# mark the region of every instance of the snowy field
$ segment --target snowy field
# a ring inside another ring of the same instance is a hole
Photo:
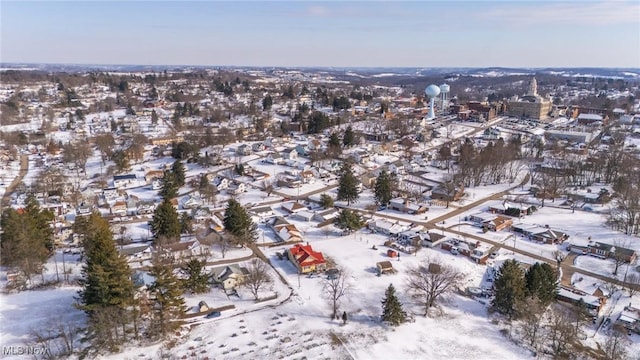
[[[110,359],[125,359],[129,358],[148,359],[156,358],[162,353],[170,353],[176,358],[205,356],[218,359],[274,358],[291,359],[341,359],[345,358],[368,359],[398,359],[433,358],[467,359],[469,352],[483,355],[488,359],[529,358],[528,352],[507,341],[488,317],[486,304],[454,294],[442,308],[442,314],[427,318],[423,317],[404,290],[404,273],[408,267],[419,263],[427,258],[437,258],[460,269],[468,275],[464,286],[478,286],[486,268],[475,264],[463,257],[456,257],[443,251],[424,249],[415,256],[406,256],[392,262],[399,273],[377,277],[374,269],[376,261],[389,260],[384,254],[383,244],[385,237],[364,232],[345,237],[326,237],[318,232],[309,232],[306,236],[315,250],[323,252],[326,257],[344,269],[353,286],[351,294],[341,303],[340,312],[346,311],[349,319],[346,325],[330,318],[331,308],[322,295],[322,277],[298,276],[294,266],[286,260],[279,260],[275,254],[285,248],[272,248],[264,251],[272,263],[285,278],[295,293],[290,300],[282,304],[252,312],[235,311],[216,319],[199,321],[190,334],[169,351],[156,347],[130,349],[123,354],[113,355]],[[381,307],[380,302],[389,283],[396,285],[399,297],[408,311],[416,314],[414,323],[408,323],[394,329],[380,323]],[[370,250],[375,243],[379,250]],[[198,297],[189,302],[194,305]]]

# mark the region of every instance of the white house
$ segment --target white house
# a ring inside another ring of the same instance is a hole
[[[230,290],[235,288],[245,282],[246,276],[250,273],[247,269],[234,264],[231,265],[214,268],[211,271],[213,278],[214,282],[222,286],[224,290]]]
[[[264,162],[277,165],[282,163],[284,160],[281,155],[280,153],[270,153],[265,157]]]
[[[287,160],[297,160],[298,158],[298,153],[296,149],[294,148],[289,148],[291,149],[286,149],[282,154],[283,158]]]
[[[246,187],[244,183],[238,182],[232,182],[227,188],[227,193],[233,194],[234,195],[238,195],[242,193],[246,192]]]

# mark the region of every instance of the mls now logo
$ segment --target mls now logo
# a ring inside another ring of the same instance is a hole
[[[19,355],[44,355],[48,353],[48,351],[45,347],[39,346],[25,346],[3,346],[3,350],[2,355],[10,355],[14,356]]]

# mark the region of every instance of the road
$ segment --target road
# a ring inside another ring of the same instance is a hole
[[[15,178],[7,188],[0,202],[0,215],[3,209],[10,207],[11,201],[11,196],[15,190],[22,181],[24,177],[27,173],[29,168],[29,154],[22,154],[20,160],[20,168],[18,176]]]
[[[504,191],[500,192],[466,205],[447,214],[433,219],[427,222],[413,221],[414,224],[421,225],[429,229],[437,230],[451,234],[480,241],[522,255],[532,258],[539,261],[546,262],[555,267],[557,263],[554,259],[550,259],[531,252],[516,248],[503,243],[487,239],[483,237],[438,225],[440,223],[448,219],[453,218],[488,201],[499,199],[510,191],[520,186],[519,184]],[[628,288],[632,287],[640,291],[640,285],[623,282],[613,278],[599,274],[568,264],[569,261],[564,261],[561,265],[563,272],[563,284],[570,285],[571,276],[575,273],[586,275],[605,282],[617,282],[622,286]],[[397,221],[407,222],[407,218],[403,217],[380,213],[374,214],[379,217]],[[368,215],[370,213],[360,209],[348,208]],[[528,174],[522,182],[525,183],[530,179]],[[344,205],[340,207],[346,208]],[[565,281],[569,280],[568,284]]]

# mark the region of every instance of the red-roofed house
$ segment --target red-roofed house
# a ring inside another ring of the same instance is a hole
[[[322,271],[326,270],[326,261],[322,253],[314,251],[310,245],[297,244],[289,249],[287,253],[289,259],[297,268],[300,273],[305,273],[317,271]]]

